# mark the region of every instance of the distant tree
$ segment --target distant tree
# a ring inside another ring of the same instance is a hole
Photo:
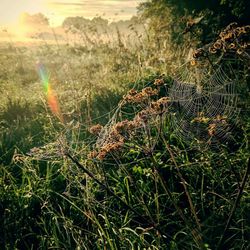
[[[80,31],[84,29],[89,25],[90,25],[91,20],[89,19],[87,19],[83,17],[78,16],[76,17],[68,17],[64,20],[62,25],[64,29],[65,28],[72,28],[72,27]]]
[[[49,22],[48,18],[41,13],[36,13],[38,14],[31,15],[27,13],[22,13],[20,17],[20,22],[25,25],[32,26],[49,26]]]
[[[108,20],[104,19],[101,17],[95,17],[92,19],[88,19],[83,17],[77,16],[79,17],[69,17],[65,19],[62,25],[65,29],[69,29],[73,30],[74,29],[78,31],[79,32],[87,31],[90,32],[101,32],[107,28],[108,26]]]
[[[108,26],[108,20],[101,17],[95,17],[91,20],[92,24],[93,24],[97,26],[106,27]]]
[[[242,25],[250,23],[250,0],[210,0],[206,1],[192,0],[148,0],[148,1],[140,4],[139,11],[144,19],[150,19],[150,28],[156,33],[167,31],[171,33],[172,39],[177,42],[181,42],[184,37],[183,37],[186,33],[191,32],[199,37],[202,42],[209,42],[213,37],[213,35],[231,22],[236,22]]]

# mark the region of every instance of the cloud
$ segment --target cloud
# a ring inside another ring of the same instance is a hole
[[[58,5],[61,6],[59,5],[64,6],[84,6],[87,4],[81,3],[74,2],[76,3],[68,2],[53,2],[50,4],[54,5]]]
[[[55,9],[55,13],[58,12],[65,16],[74,16],[78,15],[90,18],[94,17],[96,14],[101,15],[105,12],[106,18],[112,17],[118,19],[125,19],[129,18],[136,13],[136,8],[138,4],[143,1],[129,0],[86,0],[73,1],[65,0],[58,0],[50,3],[51,9]],[[116,14],[119,13],[119,15]]]
[[[139,2],[143,2],[142,1],[126,0],[94,0],[96,1],[90,0],[84,0],[76,2],[66,1],[64,1],[60,0],[62,1],[57,1],[51,2],[52,5],[63,6],[73,6],[88,7],[90,8],[95,7],[99,7],[99,8],[104,6],[113,7],[131,7],[135,8],[138,4]]]

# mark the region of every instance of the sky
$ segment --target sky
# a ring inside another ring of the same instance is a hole
[[[86,18],[92,18],[96,16],[96,15],[100,15],[110,20],[110,21],[122,19],[128,19],[136,13],[136,6],[141,2],[146,0],[0,0],[0,26],[3,27],[13,26],[17,25],[20,19],[20,15],[25,12],[30,14],[43,13],[49,20],[51,26],[59,26],[67,16],[82,16]]]

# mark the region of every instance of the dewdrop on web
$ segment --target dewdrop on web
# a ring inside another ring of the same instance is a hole
[[[60,108],[57,97],[52,88],[50,81],[50,77],[45,65],[38,61],[37,64],[37,68],[40,79],[44,87],[45,93],[47,97],[47,102],[50,109],[53,114],[63,123],[64,123],[63,115],[62,114],[60,110]]]

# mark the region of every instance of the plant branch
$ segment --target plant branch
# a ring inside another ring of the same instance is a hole
[[[248,177],[250,172],[250,157],[248,160],[248,164],[244,175],[242,181],[240,188],[239,188],[237,196],[234,204],[229,215],[225,228],[221,237],[218,244],[217,249],[217,250],[222,249],[223,245],[222,245],[232,220],[232,218],[239,203],[242,196],[243,191],[247,182]]]
[[[178,175],[181,180],[181,184],[182,184],[186,195],[190,206],[191,212],[194,218],[198,228],[201,230],[201,226],[195,210],[195,208],[193,204],[192,200],[187,187],[186,182],[181,173],[179,169],[179,167],[177,163],[170,147],[166,141],[164,137],[162,137],[164,143],[167,149],[174,164]]]
[[[152,154],[152,159],[155,165],[155,169],[157,172],[159,176],[159,179],[164,190],[170,199],[177,212],[186,225],[191,231],[191,233],[196,243],[199,247],[201,249],[203,249],[204,248],[201,235],[199,231],[191,226],[188,220],[185,216],[181,209],[177,204],[166,182],[162,177],[158,168],[158,165]]]
[[[80,168],[90,177],[99,185],[104,189],[112,196],[124,205],[124,207],[125,207],[130,210],[140,218],[147,226],[152,227],[156,230],[163,236],[165,236],[165,238],[168,238],[175,241],[171,236],[163,232],[162,231],[154,222],[148,222],[148,219],[143,216],[132,207],[125,202],[107,186],[97,179],[93,173],[91,172],[76,159],[67,152],[65,155],[68,158],[75,164]]]

